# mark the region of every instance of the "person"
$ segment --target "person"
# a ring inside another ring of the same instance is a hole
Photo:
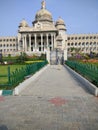
[[[58,58],[58,70],[60,70],[61,66],[61,60],[59,56]]]
[[[57,61],[57,65],[60,64],[60,59],[58,55],[57,59],[56,63]]]
[[[62,55],[61,59],[61,63],[63,66],[64,62],[64,57]]]

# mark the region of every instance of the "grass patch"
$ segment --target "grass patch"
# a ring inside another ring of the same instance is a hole
[[[0,75],[7,75],[8,73],[8,67],[9,65],[0,65]],[[14,69],[18,69],[25,66],[26,65],[10,65],[10,70],[12,72],[16,70]],[[0,76],[0,78],[1,78],[1,77]]]
[[[25,63],[30,64],[32,63],[43,62],[43,60],[38,60],[36,61],[25,61]]]
[[[7,78],[8,72],[8,65],[0,65],[0,84],[7,84],[8,80],[8,76]],[[17,69],[18,69],[25,66],[26,65],[10,65],[10,71],[11,73]]]
[[[24,64],[20,64],[8,65],[0,65],[0,86],[1,84],[0,89],[7,89],[9,86],[6,85],[5,87],[5,84],[8,84],[8,66],[10,66],[10,73],[14,72],[16,69],[19,69],[26,66],[27,64],[31,64],[39,62],[43,62],[43,60],[40,60],[36,61],[25,61],[25,63]]]

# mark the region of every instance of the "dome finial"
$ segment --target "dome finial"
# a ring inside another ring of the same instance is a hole
[[[42,4],[41,8],[44,9],[46,8],[46,4],[45,0],[44,0],[40,3]]]

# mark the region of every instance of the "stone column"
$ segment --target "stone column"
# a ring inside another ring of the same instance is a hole
[[[43,34],[41,34],[41,53],[43,50]]]
[[[31,52],[31,34],[29,34],[29,52]]]
[[[25,37],[23,35],[23,51],[25,51]]]
[[[46,34],[47,38],[47,50],[49,50],[49,43],[48,38],[48,34]]]
[[[25,38],[25,53],[27,50],[27,43],[26,34],[24,38]]]
[[[55,34],[53,35],[54,39],[54,48],[56,48],[57,47],[56,42],[56,35]]]
[[[50,64],[50,51],[48,50],[46,54],[46,57],[49,64]]]
[[[53,38],[53,34],[51,34],[51,39],[52,47],[52,51],[54,48]]]
[[[35,40],[35,51],[37,51],[37,37],[36,39],[37,35],[35,34],[34,34]]]
[[[64,50],[64,61],[67,61],[67,46]]]
[[[18,49],[20,52],[21,48],[21,42],[22,42],[20,38],[18,36]]]

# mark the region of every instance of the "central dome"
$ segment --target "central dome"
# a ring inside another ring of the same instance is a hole
[[[47,10],[46,9],[45,1],[42,1],[42,5],[41,9],[37,12],[35,17],[35,21],[48,21],[52,22],[52,17],[51,13]]]

